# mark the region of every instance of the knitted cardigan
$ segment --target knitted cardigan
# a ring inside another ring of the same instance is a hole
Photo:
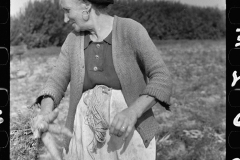
[[[145,28],[137,22],[131,19],[114,16],[114,19],[112,33],[112,49],[113,63],[122,88],[122,92],[128,106],[129,106],[141,95],[149,95],[155,97],[161,106],[168,108],[170,105],[170,98],[172,87],[172,82],[169,71],[163,61],[159,52],[149,36]],[[85,71],[84,56],[84,33],[72,31],[67,37],[61,49],[60,54],[51,74],[46,83],[46,84],[40,93],[35,103],[40,103],[43,95],[47,94],[53,96],[55,107],[57,107],[63,97],[69,83],[70,83],[70,95],[69,108],[67,118],[65,125],[70,131],[73,131],[73,127],[76,109],[78,103],[82,95],[83,83]],[[149,109],[138,119],[135,127],[143,140],[145,147],[148,147],[149,143],[154,137],[158,130],[159,125],[153,115],[152,109]],[[65,141],[64,146],[67,152],[70,141],[70,138],[65,137]]]

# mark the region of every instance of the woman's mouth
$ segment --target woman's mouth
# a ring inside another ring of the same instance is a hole
[[[76,22],[71,22],[70,24],[72,27],[75,23]]]

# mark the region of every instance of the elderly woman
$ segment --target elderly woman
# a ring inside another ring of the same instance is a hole
[[[155,136],[158,131],[159,125],[153,115],[152,107],[157,103],[168,110],[172,85],[169,71],[163,61],[159,52],[153,43],[144,27],[136,21],[127,18],[113,17],[108,14],[109,5],[113,4],[113,0],[61,0],[60,3],[64,12],[64,21],[70,24],[74,29],[67,37],[63,45],[58,59],[51,75],[36,101],[35,104],[41,104],[41,113],[34,119],[33,126],[33,131],[41,136],[44,143],[55,158],[60,159],[58,154],[54,154],[55,146],[49,147],[49,143],[51,140],[50,132],[58,132],[52,122],[57,116],[57,107],[63,97],[69,83],[70,83],[70,96],[69,109],[65,126],[67,128],[61,127],[59,132],[69,135],[69,130],[72,134],[72,138],[65,136],[64,147],[64,157],[69,159],[78,160],[86,160],[91,159],[102,160],[116,160],[120,159],[129,160],[135,159],[140,160],[154,160],[156,157],[156,147]]]

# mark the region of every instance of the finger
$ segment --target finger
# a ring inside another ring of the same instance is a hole
[[[34,139],[40,138],[41,136],[41,134],[39,130],[35,130],[34,129],[33,134]]]
[[[120,130],[121,132],[125,132],[128,126],[126,122],[121,126]]]
[[[38,105],[40,104],[36,103],[32,105],[32,107],[36,107],[36,108],[40,106]]]
[[[55,110],[47,115],[46,114],[45,121],[49,123],[50,123],[54,121],[57,117],[59,112],[58,109],[55,109]]]
[[[37,117],[34,117],[31,121],[31,128],[33,132],[36,128],[36,125]]]
[[[37,106],[37,113],[40,113],[41,111],[41,109],[39,108],[41,108],[39,104]]]
[[[42,137],[41,136],[41,133],[46,132],[48,129],[48,123],[47,123],[43,121],[42,122],[37,124],[38,125],[33,128],[32,129],[33,135],[35,139],[38,138]]]
[[[120,136],[123,136],[126,131],[128,127],[128,124],[126,118],[122,126],[121,127],[119,132]]]
[[[41,107],[42,106],[38,103],[37,102],[36,106],[39,110]]]
[[[61,157],[61,155],[58,149],[57,150],[57,146],[52,135],[48,132],[44,133],[42,136],[42,140],[44,144],[54,160],[59,160],[63,159]]]
[[[42,122],[38,124],[38,130],[41,132],[46,132],[48,130],[49,126],[49,124],[47,122],[43,121]]]
[[[73,135],[70,130],[63,126],[56,124],[49,124],[48,131],[55,134],[63,134],[69,137],[73,137]]]
[[[122,127],[124,123],[123,124],[122,120],[118,120],[118,122],[115,127],[114,132],[115,135],[119,137],[121,137],[123,133],[122,131],[121,133],[121,127]]]
[[[117,116],[115,116],[111,124],[110,130],[110,134],[114,134],[115,127],[118,122],[118,120]]]
[[[116,136],[121,137],[123,136],[124,132],[122,132],[119,130],[117,134],[116,135]]]
[[[127,128],[126,132],[123,138],[124,141],[128,136],[132,130],[132,127],[129,125]]]

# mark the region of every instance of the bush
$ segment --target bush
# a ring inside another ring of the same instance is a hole
[[[59,4],[59,0],[54,0],[52,1],[48,0],[39,1],[29,2],[26,8],[24,13],[21,13],[18,17],[12,18],[11,29],[11,45],[17,45],[21,41],[27,44],[29,48],[42,47],[53,46],[51,45],[59,46],[63,43],[67,35],[70,30],[68,26],[63,22],[63,13],[60,8]],[[19,35],[23,35],[20,37],[23,39],[20,39]]]
[[[226,33],[225,22],[225,12],[218,9],[209,7],[205,8],[181,4],[180,2],[158,1],[145,1],[141,0],[135,1],[126,1],[118,1],[113,7],[111,14],[131,18],[141,23],[147,30],[149,34],[152,38],[167,39],[220,39],[224,37]]]
[[[147,30],[151,38],[156,39],[219,39],[224,38],[226,33],[225,20],[225,12],[215,8],[209,8],[211,7],[204,8],[186,5],[177,2],[161,1],[151,1],[139,0],[135,1],[127,0],[118,0],[113,6],[110,15],[118,15],[116,16],[131,18],[141,23]],[[44,0],[40,1],[29,2],[24,13],[22,13],[17,17],[11,19],[11,40],[10,38],[11,45],[16,45],[23,41],[27,44],[29,48],[40,47],[45,47],[53,45],[56,46],[61,46],[67,35],[71,30],[70,26],[66,25],[63,20],[64,16],[59,4],[59,0]]]

